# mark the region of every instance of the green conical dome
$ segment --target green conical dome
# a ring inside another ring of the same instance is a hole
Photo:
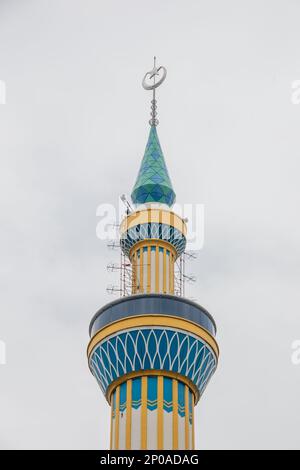
[[[156,127],[152,125],[150,132],[144,155],[136,182],[131,195],[132,201],[134,204],[155,203],[162,203],[172,207],[176,196],[174,191],[172,185],[165,162],[158,137]]]

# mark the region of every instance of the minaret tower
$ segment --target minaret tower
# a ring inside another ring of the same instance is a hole
[[[120,229],[120,241],[121,249],[132,265],[132,291],[130,296],[125,296],[102,307],[94,316],[90,325],[90,341],[88,347],[89,367],[111,407],[110,449],[194,449],[194,408],[216,369],[218,358],[218,346],[215,339],[216,327],[213,318],[203,307],[185,298],[174,295],[174,265],[176,260],[184,254],[187,230],[185,221],[172,211],[175,195],[157,134],[157,112],[156,89],[166,78],[166,68],[157,66],[154,59],[154,68],[144,76],[143,87],[152,91],[150,132],[141,166],[131,196],[135,210],[128,214],[122,222]]]

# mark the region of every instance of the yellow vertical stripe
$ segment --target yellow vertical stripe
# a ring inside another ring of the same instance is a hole
[[[143,247],[141,247],[140,252],[140,293],[144,293],[144,258]]]
[[[173,254],[170,256],[172,256],[171,273],[171,293],[174,294],[174,275],[175,277],[174,270],[175,258]]]
[[[151,248],[152,247],[148,246],[147,255],[147,293],[150,293],[151,289],[151,254]]]
[[[157,449],[159,450],[163,450],[163,376],[158,376],[158,381],[157,388],[158,386],[157,395],[157,400],[158,398],[157,407]]]
[[[115,448],[116,450],[119,449],[119,417],[120,395],[120,389],[119,385],[116,389],[116,401],[115,420]]]
[[[178,383],[176,379],[172,379],[173,397],[173,450],[177,450],[178,448]]]
[[[173,228],[175,225],[175,220],[174,222],[175,216],[175,214],[174,213],[170,213],[170,223],[169,223]]]
[[[185,385],[185,449],[188,450],[189,448],[189,389],[187,385]]]
[[[147,376],[143,376],[142,378],[141,399],[141,449],[147,449]]]
[[[159,248],[160,247],[156,246],[155,257],[155,292],[158,293],[159,293]]]
[[[134,293],[134,286],[135,270],[135,253],[133,253],[130,260],[132,265],[132,270],[131,289],[132,293]]]
[[[163,293],[166,293],[166,250],[164,247],[163,252]]]
[[[172,293],[172,254],[170,251],[168,259],[169,280],[168,292],[171,293]]]
[[[126,449],[129,450],[131,449],[131,438],[132,418],[132,381],[130,378],[127,382],[126,397]]]
[[[195,438],[194,421],[194,394],[192,394],[192,450],[196,449],[195,448]]]
[[[111,421],[110,438],[110,449],[114,448],[113,447],[113,406],[114,406],[113,404],[114,402],[112,398],[111,405]]]
[[[135,293],[136,293],[137,285],[137,256],[136,251],[133,256],[133,269],[132,286],[132,292]]]
[[[172,270],[173,258],[172,253],[170,250],[169,259],[169,293],[172,293]]]

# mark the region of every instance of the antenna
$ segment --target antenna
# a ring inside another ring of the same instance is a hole
[[[121,201],[122,201],[126,208],[127,215],[129,215],[132,211],[133,213],[133,209],[126,195],[124,194],[123,193],[120,197]]]
[[[112,250],[120,249],[120,242],[115,240],[109,240],[108,244],[107,242],[107,247]]]
[[[187,260],[193,260],[197,258],[197,253],[193,251],[185,251],[185,255]]]
[[[111,263],[107,265],[107,271],[110,272],[115,272],[119,270],[120,268],[121,267],[117,264],[112,262]]]
[[[120,288],[116,287],[118,286],[112,285],[108,285],[110,286],[107,286],[106,290],[109,294],[116,295],[120,292]]]
[[[118,292],[120,296],[126,296],[131,295],[133,286],[132,272],[132,268],[131,264],[129,260],[121,250],[120,263],[110,262],[107,266],[107,271],[111,273],[119,273],[119,281],[118,285],[109,285],[106,289],[108,293],[113,294],[118,294]],[[116,244],[112,244],[114,250],[115,246],[116,248]]]
[[[190,284],[196,282],[196,276],[192,274],[186,274],[185,270],[186,266],[186,261],[194,260],[197,256],[195,252],[185,252],[175,261],[174,278],[174,294],[181,297],[185,297],[185,291],[186,283]]]
[[[184,274],[183,276],[186,281],[190,283],[195,282],[196,282],[196,278],[195,275],[188,275]]]

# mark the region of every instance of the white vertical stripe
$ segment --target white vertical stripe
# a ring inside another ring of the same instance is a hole
[[[136,256],[136,292],[139,293],[140,291],[140,258],[137,253]]]
[[[163,291],[163,252],[159,251],[159,293],[162,293]]]
[[[149,410],[148,408],[147,413],[147,449],[152,450],[156,450],[157,448],[157,409],[155,410]]]
[[[167,450],[172,450],[173,444],[173,412],[166,412],[164,409],[163,413],[163,417],[164,423],[163,421],[164,445],[164,449]]]
[[[132,408],[132,422],[131,435],[131,439],[132,449],[135,450],[140,450],[141,448],[141,407],[137,409]]]
[[[169,255],[166,251],[166,293],[169,293],[170,291],[169,285],[170,273],[170,266]]]
[[[115,418],[113,418],[112,421],[112,427],[111,431],[112,435],[112,449],[115,449]]]
[[[178,449],[184,450],[185,448],[185,417],[178,415]]]
[[[192,424],[189,423],[189,449],[192,450]]]
[[[142,254],[143,256],[143,285],[142,289],[143,293],[146,293],[147,291],[148,279],[147,280],[148,266],[148,254],[147,249],[145,252],[144,250]]]
[[[124,412],[120,412],[119,415],[119,449],[126,449],[126,409]]]
[[[156,269],[155,262],[156,252],[153,250],[151,250],[151,291],[152,293],[155,292],[155,282],[156,276],[155,278]]]

